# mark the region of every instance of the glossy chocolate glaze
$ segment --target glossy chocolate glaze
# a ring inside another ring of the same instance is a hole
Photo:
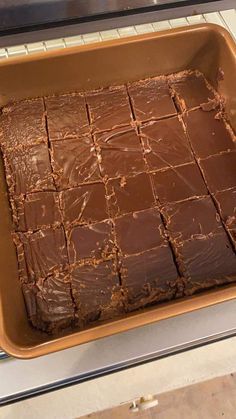
[[[126,86],[111,87],[90,92],[68,94],[12,103],[2,109],[0,116],[0,137],[13,220],[13,239],[16,246],[20,280],[30,320],[34,326],[49,333],[57,333],[65,328],[78,327],[82,328],[95,321],[104,320],[160,302],[195,293],[207,288],[236,281],[236,259],[234,246],[236,242],[236,159],[235,136],[225,117],[222,106],[223,101],[198,71],[185,71],[175,75],[156,77],[131,83]]]

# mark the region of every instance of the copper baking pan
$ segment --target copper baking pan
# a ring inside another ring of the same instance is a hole
[[[232,126],[236,131],[236,45],[227,31],[217,25],[206,24],[166,31],[100,43],[95,45],[74,47],[59,51],[40,53],[34,55],[1,60],[0,65],[0,104],[5,104],[10,100],[45,95],[52,93],[96,88],[113,84],[118,84],[147,77],[175,72],[187,69],[199,69],[206,77],[226,98],[226,107]],[[11,219],[5,184],[2,160],[0,160],[0,167],[0,345],[7,353],[20,358],[30,358],[47,354],[130,329],[228,300],[236,298],[236,284],[202,293],[192,297],[163,304],[131,314],[121,318],[99,324],[82,331],[75,330],[56,338],[34,329],[28,321],[23,299],[17,275],[17,263],[14,245],[11,236]],[[218,88],[218,79],[219,69],[224,71],[224,79]]]

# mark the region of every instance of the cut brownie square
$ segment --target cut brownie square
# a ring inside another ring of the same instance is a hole
[[[223,190],[235,187],[236,183],[236,152],[228,152],[230,153],[225,153],[217,155],[211,156],[210,157],[200,161],[200,165],[208,187],[211,192],[214,193]]]
[[[107,211],[107,205],[105,195],[105,189],[104,184],[100,183],[95,183],[81,186],[73,189],[69,189],[61,192],[60,195],[61,208],[64,222],[66,226],[73,224],[85,224],[97,222],[110,218]]]
[[[108,205],[111,213],[113,217],[117,217],[128,213],[145,209],[152,207],[155,203],[150,179],[148,175],[144,173],[142,173],[132,177],[112,179],[107,182],[107,193]]]
[[[25,148],[21,148],[10,151],[5,151],[4,158],[6,173],[6,177],[9,188],[10,194],[17,195],[29,193],[46,190],[55,190],[54,182],[51,168],[48,148],[46,144],[39,144]]]
[[[236,150],[236,146],[233,142],[231,133],[226,127],[221,117],[218,116],[217,111],[212,111],[206,112],[200,109],[198,109],[193,111],[189,112],[184,116],[184,120],[186,124],[188,133],[193,149],[195,153],[198,158],[205,158],[212,155],[225,151]]]
[[[65,268],[68,263],[68,259],[65,236],[63,228],[52,229],[50,228],[45,230],[40,230],[33,233],[17,233],[19,241],[23,244],[24,252],[29,278],[31,280],[36,280],[40,278],[45,278],[57,270]]]
[[[178,275],[169,246],[162,246],[155,249],[150,250],[137,255],[127,257],[123,259],[122,276],[122,282],[127,292],[127,307],[128,311],[143,307],[148,304],[172,298],[175,294],[176,288],[175,286],[178,279]]]
[[[129,104],[128,96],[126,90],[124,86],[118,86],[102,89],[97,91],[89,92],[86,96],[92,125],[95,131],[103,131],[113,129],[118,126],[122,126],[127,125],[131,122],[131,112]]]
[[[38,281],[37,285],[29,284],[23,284],[22,288],[29,317],[34,326],[50,333],[51,332],[55,333],[67,327],[72,326],[75,317],[74,313],[75,311],[71,295],[71,290],[70,279],[66,274],[58,273]]]
[[[122,310],[122,298],[119,287],[119,280],[112,261],[107,261],[99,264],[91,265],[93,264],[85,264],[82,266],[76,267],[72,272],[72,289],[73,297],[77,307],[79,323],[86,323],[97,320],[102,320],[114,317],[115,314]]]
[[[184,242],[178,247],[178,262],[183,265],[185,271],[185,275],[188,279],[187,285],[185,291],[186,294],[191,294],[202,289],[211,287],[217,285],[232,282],[236,280],[236,256],[232,249],[225,233],[221,233],[207,238],[191,240]]]
[[[169,83],[176,93],[179,100],[182,110],[191,109],[199,106],[202,104],[206,103],[210,100],[215,99],[215,95],[213,89],[209,88],[204,77],[200,72],[196,71],[190,71],[188,70],[169,76]]]
[[[203,197],[197,199],[168,204],[161,209],[165,217],[167,231],[169,231],[172,239],[175,239],[176,242],[180,242],[198,237],[199,238],[218,233],[223,232],[223,228],[221,223],[220,218],[210,197]]]
[[[187,199],[193,197],[198,197],[207,194],[207,190],[202,177],[200,171],[198,167],[195,163],[191,163],[182,166],[170,168],[162,171],[159,171],[151,175],[153,178],[156,194],[161,203],[165,203],[179,201]]]
[[[73,228],[67,233],[68,241],[69,263],[81,262],[81,259],[85,259],[90,258],[98,260],[105,260],[110,258],[115,251],[115,247],[114,242],[112,235],[112,227],[110,220],[98,223],[84,226],[78,226]]]
[[[141,144],[138,136],[136,132],[133,128],[128,127],[126,128],[119,128],[111,131],[95,134],[95,140],[98,146],[100,157],[101,158],[100,165],[102,175],[111,178],[135,174],[145,171],[145,163],[143,157]]]
[[[24,146],[33,145],[41,143],[47,143],[47,136],[44,106],[43,99],[26,100],[7,105],[2,110],[0,118],[0,142],[4,149],[14,149],[19,146]]]
[[[82,135],[89,133],[89,124],[87,114],[86,105],[84,97],[80,94],[73,93],[57,96],[53,96],[45,98],[45,102],[47,113],[47,121],[49,134],[49,138],[51,141],[58,140],[63,140],[69,138],[77,138]]]
[[[185,134],[181,123],[177,117],[149,123],[141,127],[141,135],[146,159],[150,170],[156,170],[187,163],[193,161],[194,159],[188,143],[188,140]]]
[[[32,230],[36,230],[52,226],[57,227],[62,223],[59,205],[59,197],[57,192],[34,192],[36,193],[29,194],[24,198],[19,196],[19,199],[15,200],[15,204],[17,213],[16,217],[17,219],[16,224],[16,228],[20,231]]]
[[[176,110],[170,94],[169,88],[167,82],[167,78],[163,76],[153,78],[144,80],[143,80],[129,84],[128,87],[129,94],[131,98],[135,116],[137,121],[141,122],[149,120],[154,119],[162,118],[169,115],[176,114]]]
[[[224,222],[233,242],[236,247],[236,188],[234,188],[234,189],[222,191],[215,194],[215,198],[221,217]]]
[[[92,182],[100,180],[100,176],[98,162],[94,147],[90,139],[85,140],[81,138],[77,138],[58,141],[53,141],[51,145],[52,165],[56,183],[58,188],[61,189],[74,187],[80,184]]]
[[[123,255],[130,255],[142,252],[162,245],[165,241],[164,230],[159,211],[155,208],[134,212],[123,216],[114,220],[117,243]]]

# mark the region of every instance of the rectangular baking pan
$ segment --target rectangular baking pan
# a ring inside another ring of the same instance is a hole
[[[213,85],[226,98],[226,109],[232,126],[236,131],[236,45],[226,30],[216,25],[206,24],[185,28],[177,29],[105,42],[95,45],[75,47],[59,51],[40,53],[30,56],[0,60],[0,106],[13,100],[55,93],[86,90],[114,84],[119,84],[152,76],[171,73],[187,69],[199,69]],[[236,298],[236,284],[211,290],[192,297],[162,304],[120,318],[95,325],[83,331],[73,330],[55,338],[33,328],[29,323],[18,279],[16,254],[11,235],[11,218],[4,177],[2,157],[0,163],[0,345],[7,353],[20,358],[30,358],[47,354],[73,346],[164,319],[228,300]],[[219,69],[224,76],[218,87]]]

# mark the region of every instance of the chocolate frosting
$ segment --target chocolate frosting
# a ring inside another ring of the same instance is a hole
[[[235,145],[232,140],[233,140],[231,132],[227,128],[221,116],[217,117],[218,114],[217,111],[207,112],[203,112],[199,109],[194,111],[189,112],[184,116],[184,120],[186,124],[189,137],[190,137],[192,146],[195,153],[198,158],[205,158],[218,153],[225,151],[235,150]]]
[[[85,101],[83,95],[72,93],[74,94],[69,94],[57,96],[53,96],[45,98],[45,104],[47,113],[47,117],[49,137],[51,141],[58,140],[64,140],[68,138],[76,138],[84,134],[88,134],[90,130]]]
[[[136,174],[145,171],[145,162],[143,158],[141,143],[135,129],[129,127],[125,128],[121,128],[111,131],[95,135],[95,140],[98,146],[100,161],[100,166],[102,175],[111,178]]]
[[[19,274],[29,318],[34,326],[49,333],[59,333],[63,328],[85,327],[91,322],[108,319],[149,305],[187,295],[215,286],[236,281],[236,197],[236,162],[235,135],[224,112],[223,101],[198,71],[185,71],[178,74],[158,77],[131,83],[126,86],[111,87],[90,92],[60,95],[13,103],[3,108],[0,117],[0,136],[13,219],[13,239],[16,246]]]
[[[26,100],[20,102],[12,103],[3,108],[0,117],[0,144],[5,149],[14,149],[17,147],[28,146],[43,143],[47,143],[47,136],[45,114],[43,99],[39,98],[40,99]]]
[[[128,90],[132,101],[134,113],[137,121],[141,122],[146,121],[153,119],[163,118],[162,117],[176,114],[176,111],[167,82],[167,77],[162,76],[154,78],[143,80],[128,85]]]
[[[176,117],[149,123],[141,127],[141,135],[146,159],[150,170],[156,170],[170,167],[192,162],[194,159],[186,136],[181,121]]]
[[[131,122],[132,117],[127,93],[125,86],[117,86],[92,92],[86,93],[86,99],[88,106],[91,122],[93,130],[98,131],[102,131],[114,129],[118,126],[122,126],[127,125]]]
[[[51,147],[51,160],[56,184],[58,189],[62,190],[68,188],[74,187],[80,184],[93,182],[101,180],[99,169],[98,162],[94,147],[91,138],[76,138],[74,139],[70,139],[52,142]]]
[[[161,171],[152,174],[152,177],[157,198],[163,203],[185,200],[190,198],[202,196],[207,194],[207,189],[205,185],[198,166],[194,163],[184,165],[180,166],[171,168]]]
[[[164,245],[155,249],[144,252],[137,255],[130,256],[123,259],[123,268],[122,273],[124,281],[124,285],[128,293],[127,308],[129,310],[140,308],[148,304],[173,297],[175,290],[175,284],[178,278],[178,274],[172,257],[171,251],[168,245]]]

